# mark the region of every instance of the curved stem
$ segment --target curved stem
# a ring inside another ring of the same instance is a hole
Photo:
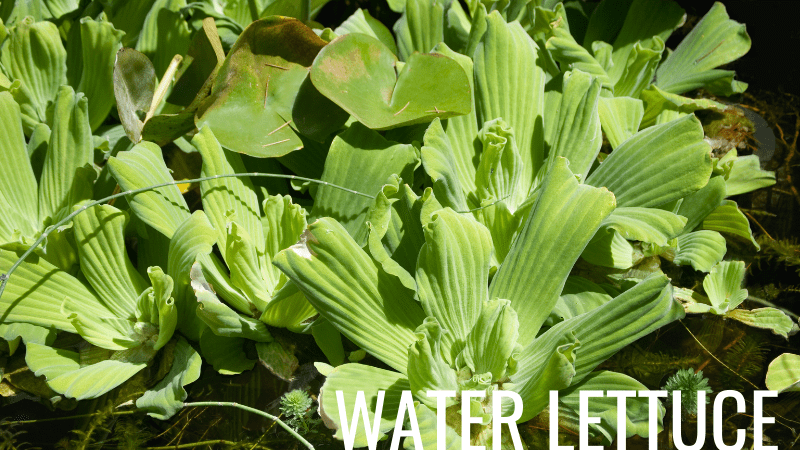
[[[189,402],[183,404],[184,407],[205,406],[224,406],[237,408],[272,420],[287,431],[294,437],[300,441],[304,446],[310,450],[314,450],[313,444],[311,444],[290,427],[278,418],[263,411],[233,402]]]

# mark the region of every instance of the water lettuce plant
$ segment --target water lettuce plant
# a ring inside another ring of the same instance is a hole
[[[429,390],[484,390],[487,396],[468,405],[448,402],[448,443],[456,446],[464,432],[469,432],[473,444],[489,445],[491,438],[491,393],[499,388],[516,391],[523,399],[523,411],[518,421],[528,420],[545,408],[550,390],[572,389],[568,395],[576,398],[580,389],[609,389],[640,384],[623,374],[600,372],[589,376],[592,369],[624,345],[658,327],[684,316],[682,309],[672,298],[672,289],[665,276],[654,275],[607,302],[546,329],[542,327],[583,248],[604,219],[615,209],[615,197],[605,189],[579,184],[563,158],[558,159],[546,177],[521,232],[495,275],[489,281],[492,247],[488,228],[448,208],[438,209],[432,194],[418,198],[420,215],[412,219],[425,235],[413,274],[413,290],[373,255],[359,247],[337,222],[323,218],[309,225],[299,243],[278,254],[274,263],[295,282],[318,312],[347,337],[393,370],[355,363],[334,367],[318,365],[327,378],[320,395],[320,413],[342,438],[334,391],[343,391],[350,418],[357,391],[365,391],[367,405],[373,405],[378,390],[386,390],[386,403],[379,422],[381,435],[394,426],[400,391],[411,390],[419,404],[417,408],[425,444],[435,445],[436,428],[433,413],[437,403],[424,394]],[[458,410],[465,407],[484,419],[478,429],[462,432]],[[631,408],[629,433],[648,434],[641,408]],[[359,447],[367,444],[367,434],[359,424],[355,440]],[[376,411],[370,410],[370,424]]]

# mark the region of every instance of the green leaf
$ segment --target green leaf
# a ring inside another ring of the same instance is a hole
[[[726,184],[723,177],[712,177],[709,181],[706,186],[682,199],[677,211],[678,214],[687,218],[687,222],[684,228],[684,234],[693,231],[712,212],[722,203],[726,195]]]
[[[612,89],[613,84],[603,65],[595,56],[599,55],[596,49],[594,57],[588,50],[577,43],[567,27],[555,25],[552,30],[552,36],[546,42],[546,50],[551,54],[553,59],[561,64],[562,71],[571,70],[579,70],[596,77],[604,88]]]
[[[448,331],[441,328],[438,320],[434,317],[427,317],[423,323],[416,330],[417,341],[409,347],[408,364],[408,374],[409,384],[412,392],[420,402],[435,409],[437,405],[436,400],[427,396],[427,392],[433,390],[458,390],[458,384],[455,371],[448,364],[443,356],[441,345],[442,338]],[[449,398],[447,407],[454,404],[453,400]]]
[[[413,146],[408,144],[401,144],[386,140],[378,133],[359,123],[355,123],[334,139],[325,162],[325,168],[321,177],[322,181],[371,195],[378,193],[388,178],[395,173],[405,180],[412,180],[414,170],[419,164],[418,156]],[[316,218],[326,216],[336,218],[361,246],[366,242],[367,232],[365,221],[369,207],[374,200],[327,186],[320,186],[317,190],[311,216]]]
[[[337,329],[328,321],[323,317],[319,316],[315,321],[312,327],[311,331],[315,341],[327,358],[330,363],[334,366],[338,366],[344,363],[345,355],[341,335]]]
[[[516,146],[516,141],[514,132],[501,117],[484,123],[478,134],[477,141],[481,143],[482,150],[475,178],[477,200],[482,203],[487,200],[502,199],[508,199],[508,203],[515,206],[521,202],[527,187],[527,183],[523,184],[521,179],[524,171],[521,155]]]
[[[212,288],[201,274],[199,266],[192,266],[192,284],[198,304],[197,314],[216,336],[231,338],[242,338],[260,342],[272,342],[272,337],[264,323],[251,317],[247,317],[235,311],[225,304],[221,302]]]
[[[88,100],[81,94],[75,94],[71,87],[63,86],[59,89],[54,106],[52,131],[40,181],[39,202],[39,219],[53,218],[65,208],[68,208],[82,200],[91,198],[91,184],[93,180],[82,168],[93,161],[93,144],[88,112]]]
[[[542,184],[539,195],[524,226],[503,263],[491,283],[489,297],[508,299],[521,320],[519,342],[524,346],[532,341],[554,305],[575,262],[601,223],[615,207],[614,195],[603,189],[596,189],[586,185],[580,185],[568,168],[566,159],[560,158],[555,163]],[[559,217],[555,222],[552,217]]]
[[[338,37],[324,48],[315,59],[310,74],[314,86],[323,94],[369,128],[380,130],[427,122],[437,117],[444,118],[470,113],[470,95],[469,80],[460,65],[451,59],[438,54],[412,54],[401,70],[397,71],[397,57],[383,44],[372,36],[356,33]]]
[[[106,360],[87,366],[81,367],[79,353],[58,349],[36,344],[29,344],[26,349],[26,361],[30,370],[38,376],[46,377],[48,386],[56,392],[70,398],[81,400],[99,397],[122,384],[147,366],[147,362],[128,362],[120,360]]]
[[[163,347],[171,338],[176,327],[177,321],[177,313],[172,294],[174,284],[172,278],[168,275],[164,274],[160,267],[150,267],[147,271],[149,277],[152,285],[152,290],[147,290],[140,298],[139,304],[137,306],[137,320],[144,322],[148,322],[158,327],[158,335],[153,347],[156,351]],[[150,311],[146,312],[142,306],[149,307]],[[140,316],[140,311],[145,313]]]
[[[743,92],[747,85],[733,80],[733,71],[713,69],[739,58],[750,49],[751,42],[744,25],[729,19],[724,5],[717,1],[709,11],[697,24],[658,69],[656,84],[665,91],[678,94],[702,87],[708,88],[719,95],[727,96]]]
[[[789,391],[796,391],[800,390],[800,355],[785,353],[778,357],[769,364],[766,379],[767,389],[780,392]]]
[[[198,255],[206,255],[210,253],[216,240],[216,234],[203,211],[196,211],[179,225],[170,241],[168,253],[168,273],[172,274],[175,286],[173,294],[178,315],[178,320],[176,328],[188,338],[194,341],[198,341],[203,323],[196,313],[197,303],[191,286],[190,271]]]
[[[703,219],[702,226],[703,229],[727,233],[743,238],[752,243],[755,247],[757,251],[760,247],[753,237],[749,222],[745,215],[740,211],[736,202],[730,200],[726,200],[719,206]]]
[[[423,448],[417,449],[414,445],[414,440],[406,438],[404,442],[404,449],[413,450],[421,450],[431,448],[437,448],[439,429],[437,415],[434,407],[430,408],[424,404],[421,403],[416,406],[416,416],[420,434],[420,443]],[[462,439],[452,426],[445,426],[445,448],[440,450],[460,450],[462,447]]]
[[[225,249],[228,241],[228,221],[235,220],[252,239],[260,257],[264,252],[264,240],[256,192],[250,179],[246,177],[227,177],[204,181],[200,183],[204,209],[217,233],[217,244],[220,249]],[[225,150],[220,145],[210,127],[204,127],[192,138],[192,144],[200,151],[203,161],[201,177],[247,172],[239,154]]]
[[[216,335],[209,329],[205,329],[202,333],[199,341],[201,354],[204,360],[211,365],[215,370],[224,375],[234,375],[253,369],[257,360],[250,359],[245,353],[244,346],[247,340],[243,338],[229,337],[224,337]]]
[[[584,278],[576,276],[568,277],[560,297],[550,314],[545,326],[552,326],[566,319],[578,316],[584,313],[592,310],[613,299],[609,294],[598,285]]]
[[[750,155],[746,156],[741,156],[734,160],[730,173],[726,179],[726,187],[727,195],[731,196],[749,192],[765,187],[774,185],[776,181],[774,172],[762,170],[759,159],[757,155]]]
[[[476,151],[470,149],[469,153],[456,151],[465,149],[452,145],[450,139],[443,128],[441,122],[437,117],[431,124],[426,131],[424,139],[424,145],[421,150],[421,160],[425,170],[433,182],[433,191],[442,205],[456,210],[463,211],[468,209],[466,193],[475,191],[475,174],[478,167],[470,160]],[[454,119],[450,119],[447,124],[457,126]],[[472,139],[478,134],[476,129]],[[470,180],[467,182],[462,184],[462,180]]]
[[[70,320],[60,310],[61,305],[66,298],[70,298],[73,305],[80,305],[80,310],[85,314],[97,317],[112,317],[111,313],[97,297],[80,281],[41,258],[32,256],[19,266],[8,280],[0,305],[0,320],[4,323],[28,323],[47,328],[51,327],[73,333],[78,333]],[[0,272],[6,273],[19,257],[16,253],[8,250],[0,250]]]
[[[237,152],[258,157],[277,157],[301,149],[304,145],[290,124],[292,117],[292,110],[298,90],[303,82],[314,59],[326,43],[300,21],[286,17],[271,17],[254,22],[245,29],[229,52],[215,79],[211,95],[198,112],[195,121],[198,128],[210,126],[222,145]]]
[[[172,182],[173,178],[164,161],[161,149],[155,144],[148,142],[142,142],[128,151],[118,153],[116,157],[110,157],[108,163],[111,172],[123,191],[139,189],[156,184]],[[189,209],[177,185],[171,185],[149,190],[127,197],[128,202],[138,218],[167,237],[172,238],[176,230],[189,216]]]
[[[633,207],[621,207],[615,209],[610,216],[603,221],[603,225],[617,230],[626,240],[647,242],[662,246],[666,246],[667,242],[680,234],[686,223],[686,218],[661,209]]]
[[[15,96],[20,106],[23,115],[33,122],[49,123],[47,113],[48,106],[54,101],[61,86],[67,84],[66,69],[66,51],[63,46],[59,32],[55,24],[47,21],[35,22],[33,18],[26,17],[9,29],[8,39],[3,43],[0,59],[5,72],[11,80],[18,80],[22,83],[19,89],[19,94]]]
[[[0,152],[3,156],[4,163],[0,165],[0,204],[4,213],[0,216],[0,242],[4,243],[12,241],[14,235],[17,231],[23,236],[34,236],[40,229],[40,223],[38,219],[38,203],[37,182],[29,161],[21,121],[19,105],[14,101],[11,94],[7,92],[0,92],[0,110],[4,111],[0,117],[0,134],[5,137],[0,141]]]
[[[305,321],[313,316],[317,315],[316,311],[296,285],[292,282],[287,282],[273,294],[273,296],[260,316],[261,321],[271,326],[291,328],[303,325]]]
[[[380,266],[366,254],[339,223],[329,218],[322,218],[309,225],[297,244],[279,253],[272,262],[295,282],[315,309],[354,343],[398,371],[405,372],[408,355],[408,346],[417,341],[414,331],[426,316],[408,290],[394,277],[384,272]]]
[[[145,18],[135,46],[136,50],[147,56],[153,63],[154,69],[159,76],[164,73],[175,55],[186,55],[190,42],[190,31],[186,21],[180,12],[180,9],[186,7],[186,0],[156,0]]]
[[[97,205],[74,217],[75,237],[81,261],[81,271],[115,317],[124,319],[133,318],[138,295],[147,288],[147,284],[131,263],[127,255],[123,233],[128,218],[127,214],[109,205]]]
[[[105,120],[114,104],[113,77],[116,56],[121,47],[121,41],[125,33],[117,29],[103,17],[98,20],[94,20],[89,17],[81,18],[78,26],[74,26],[68,43],[70,47],[67,57],[68,75],[70,79],[70,84],[79,92],[83,92],[90,101],[88,107],[89,122],[92,130],[96,130]]]
[[[642,122],[642,127],[648,127],[654,124],[660,124],[691,113],[698,110],[710,110],[718,112],[724,112],[729,108],[727,105],[708,99],[694,99],[667,92],[658,88],[656,85],[652,85],[641,92],[640,96],[645,105],[645,110]]]
[[[581,257],[588,262],[595,265],[619,269],[627,269],[633,266],[633,255],[634,251],[633,247],[621,233],[612,228],[606,227],[601,227],[595,234],[582,252]]]
[[[269,343],[257,343],[256,348],[259,360],[274,375],[283,380],[288,382],[292,381],[294,372],[298,368],[299,364],[298,360],[292,351],[287,350],[279,341],[274,341]]]
[[[481,314],[484,302],[488,301],[487,288],[492,245],[490,233],[485,227],[467,216],[462,216],[450,209],[444,209],[434,214],[431,222],[424,226],[425,242],[420,251],[416,269],[417,293],[421,305],[427,315],[435,317],[447,332],[442,338],[442,353],[448,362],[453,360],[460,343],[464,342]]]
[[[624,374],[608,371],[598,371],[590,374],[580,382],[559,393],[560,408],[570,408],[572,414],[566,417],[562,413],[559,425],[576,431],[580,428],[577,422],[567,424],[563,423],[571,417],[577,417],[579,413],[579,402],[580,392],[586,390],[595,390],[606,391],[613,390],[636,391],[648,390],[642,383]],[[604,396],[589,398],[588,417],[600,417],[600,423],[589,425],[589,435],[601,435],[607,446],[617,438],[618,420],[617,398]],[[649,437],[649,418],[650,414],[648,398],[638,397],[626,398],[625,417],[625,429],[627,438],[637,435],[645,438]],[[666,409],[659,403],[657,412],[658,429],[663,429],[663,420]]]
[[[169,373],[158,383],[136,400],[136,407],[147,412],[149,416],[162,420],[167,420],[176,414],[182,407],[188,395],[184,387],[198,379],[201,371],[202,360],[200,356],[185,339],[179,337]]]
[[[775,334],[781,336],[787,340],[795,325],[794,321],[789,316],[779,309],[773,308],[758,308],[753,310],[736,309],[726,312],[725,317],[733,319],[752,327],[771,330]]]
[[[599,117],[603,130],[613,149],[615,149],[621,144],[636,133],[640,126],[644,112],[643,104],[641,100],[627,97],[604,97],[600,96],[598,103],[598,109]]]
[[[745,265],[743,261],[722,261],[715,265],[703,281],[703,287],[713,307],[711,311],[715,310],[719,314],[733,310],[747,298],[748,292],[746,289],[741,289],[741,285],[744,279],[745,271]]]
[[[267,197],[262,204],[264,214],[261,218],[264,235],[266,239],[266,246],[265,250],[267,261],[271,261],[279,252],[296,243],[307,225],[306,212],[301,206],[292,202],[292,197],[288,195],[282,196],[276,195]],[[281,272],[269,263],[267,266],[262,268],[268,282],[267,287],[270,291],[281,285]]]
[[[614,86],[614,95],[618,97],[628,96],[629,97],[638,98],[642,90],[648,87],[653,79],[658,65],[665,47],[664,42],[660,37],[654,36],[649,43],[648,40],[636,42],[631,49],[627,61]],[[664,4],[667,2],[660,2]]]
[[[501,117],[514,131],[517,147],[522,159],[522,172],[523,188],[530,186],[544,159],[544,139],[542,123],[545,79],[544,71],[537,64],[537,47],[520,25],[515,22],[508,24],[498,12],[494,11],[486,17],[486,33],[481,37],[473,56],[475,84],[475,107],[479,124]],[[516,193],[516,198],[524,200],[530,194],[523,189]]]
[[[701,230],[679,236],[677,240],[677,250],[673,262],[678,265],[690,265],[696,270],[708,272],[723,258],[727,250],[725,239],[717,232],[705,230]]]
[[[554,133],[553,142],[549,142],[550,146],[548,157],[552,164],[559,155],[569,160],[571,169],[575,173],[580,176],[581,180],[585,179],[600,150],[602,139],[601,124],[598,112],[601,85],[598,79],[586,73],[576,70],[564,74],[561,101]]]
[[[393,28],[397,37],[399,53],[394,51],[406,62],[413,52],[428,53],[439,43],[444,41],[444,13],[445,5],[440,0],[406,0],[402,15]]]
[[[709,145],[703,141],[704,134],[699,120],[693,116],[686,116],[677,120],[645,129],[630,138],[613,151],[611,155],[586,179],[586,183],[593,186],[604,186],[614,193],[618,206],[647,207],[658,206],[683,197],[703,187],[708,181],[712,168]]]
[[[507,300],[494,299],[483,303],[481,312],[473,328],[467,337],[465,346],[461,357],[474,374],[491,373],[492,381],[499,381],[516,371],[514,357],[521,349],[517,343],[519,324],[516,313]]]
[[[20,341],[24,342],[26,345],[31,343],[43,345],[50,345],[56,339],[56,333],[54,327],[47,328],[26,323],[13,323],[9,324],[4,324],[0,325],[0,339],[5,340],[8,346],[8,354],[13,355],[18,347]]]
[[[157,83],[157,79],[153,65],[145,55],[131,48],[122,48],[117,53],[113,72],[114,88],[114,95],[116,100],[118,115],[129,139],[134,143],[140,143],[145,115],[150,109]]]
[[[369,35],[379,40],[396,55],[397,53],[397,46],[391,32],[378,20],[372,17],[368,11],[362,8],[358,9],[347,19],[333,31],[339,36],[351,33],[360,33]]]
[[[354,412],[357,392],[362,391],[366,402],[367,418],[371,429],[375,421],[375,407],[379,391],[385,391],[381,414],[378,429],[373,431],[378,437],[382,437],[390,430],[394,428],[402,391],[410,389],[408,379],[401,374],[360,364],[346,364],[333,368],[318,368],[321,364],[317,363],[318,369],[326,375],[326,380],[320,391],[319,408],[320,415],[328,426],[336,429],[334,437],[338,439],[343,439],[342,428],[339,412],[339,406],[345,410],[348,430],[352,428],[351,422]],[[367,437],[361,417],[356,423],[354,447],[363,447],[367,445]],[[340,390],[343,394],[344,405],[339,405],[336,394]]]
[[[228,231],[227,242],[224,248],[226,261],[230,269],[231,283],[242,291],[247,298],[252,302],[260,312],[264,309],[271,295],[266,284],[273,280],[265,280],[262,271],[258,253],[251,238],[244,229],[234,221],[228,223]]]

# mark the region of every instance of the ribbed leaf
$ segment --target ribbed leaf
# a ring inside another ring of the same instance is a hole
[[[787,339],[796,326],[794,321],[782,311],[776,308],[759,308],[751,310],[737,309],[728,312],[725,317],[733,319],[752,327],[771,330],[775,334]]]
[[[597,390],[605,392],[610,390],[643,391],[648,390],[642,383],[624,374],[608,371],[598,371],[592,373],[580,382],[559,393],[560,406],[568,408],[574,413],[566,417],[561,413],[560,425],[570,429],[578,430],[580,425],[576,422],[564,424],[570,417],[578,417],[580,408],[579,406],[580,392],[584,390]],[[589,433],[602,435],[607,446],[617,438],[618,420],[617,398],[606,396],[589,398],[588,416],[601,418],[600,424],[589,424]],[[649,399],[642,397],[634,397],[626,399],[625,416],[625,429],[627,438],[637,435],[645,438],[649,437]],[[659,403],[657,413],[657,421],[660,429],[663,425],[663,419],[666,409]]]
[[[613,151],[611,155],[587,178],[586,183],[593,186],[604,186],[614,193],[619,206],[632,206],[649,207],[661,205],[685,196],[699,189],[707,183],[712,168],[709,145],[703,141],[704,134],[699,120],[693,116],[686,116],[678,120],[648,128],[634,135]]]
[[[67,60],[68,68],[68,75],[72,75],[69,81],[78,92],[83,92],[89,100],[88,111],[91,129],[96,130],[103,122],[108,115],[114,103],[113,84],[113,74],[115,59],[118,51],[122,46],[121,41],[125,33],[115,28],[110,22],[106,21],[104,17],[98,20],[94,20],[89,17],[82,17],[79,26],[75,26],[68,43],[70,47]]]
[[[524,346],[532,341],[557,300],[565,281],[575,262],[601,223],[615,206],[614,195],[603,189],[596,189],[586,185],[580,185],[568,168],[566,160],[562,158],[556,162],[545,178],[539,195],[528,219],[499,270],[492,281],[489,296],[510,300],[521,321],[519,342]]]
[[[378,20],[372,17],[368,11],[364,9],[358,9],[352,15],[333,30],[338,35],[342,35],[350,33],[359,33],[371,35],[379,40],[390,49],[393,53],[397,54],[397,47],[391,32]]]
[[[644,112],[642,100],[626,97],[600,97],[598,104],[599,118],[604,132],[612,147],[616,149],[619,145],[632,136],[638,131]]]
[[[729,175],[726,180],[726,187],[727,195],[731,196],[753,191],[761,188],[770,186],[775,184],[775,173],[770,171],[765,171],[761,169],[761,165],[757,155],[739,156],[734,162]]]
[[[0,303],[0,320],[4,323],[24,322],[48,328],[52,326],[60,330],[77,333],[67,316],[60,311],[61,305],[66,298],[70,298],[73,304],[78,305],[83,313],[98,317],[112,317],[111,313],[91,291],[75,278],[42,259],[34,256],[25,261],[17,268],[8,281]],[[0,249],[0,272],[6,273],[19,257],[15,252]]]
[[[420,402],[435,409],[438,402],[433,398],[427,396],[427,392],[433,390],[458,390],[458,385],[456,375],[456,371],[451,368],[442,356],[441,340],[446,330],[443,330],[436,319],[429,316],[416,331],[419,340],[409,347],[408,366],[408,374],[409,384],[412,392]],[[447,400],[447,407],[455,403],[454,399]]]
[[[153,63],[157,75],[161,77],[176,54],[185,55],[188,49],[190,41],[190,31],[187,23],[179,11],[186,6],[186,0],[156,0],[153,4],[142,25],[135,49],[147,56]]]
[[[700,230],[680,236],[677,240],[677,251],[673,261],[676,265],[690,265],[696,270],[707,272],[724,257],[727,250],[725,239],[717,232],[705,230]]]
[[[233,220],[228,225],[228,240],[224,249],[228,266],[230,270],[231,283],[243,292],[246,297],[252,302],[259,311],[263,311],[271,295],[266,284],[274,280],[265,280],[257,251],[251,237]]]
[[[428,53],[439,43],[444,41],[444,4],[438,0],[406,0],[402,16],[395,24],[393,28],[397,39],[398,55],[405,62],[413,52]]]
[[[228,239],[228,222],[233,219],[242,227],[251,238],[260,257],[264,252],[264,240],[256,192],[251,181],[245,177],[229,177],[200,182],[204,209],[217,233],[217,244],[221,249],[226,247]],[[239,154],[225,150],[221,147],[210,127],[203,127],[193,139],[192,143],[202,155],[203,163],[201,173],[202,177],[246,172]]]
[[[384,272],[358,245],[341,225],[329,218],[323,218],[309,225],[299,243],[279,253],[273,261],[297,285],[317,311],[357,345],[402,373],[406,370],[408,346],[417,340],[414,331],[423,320],[425,315],[408,290],[395,278]]]
[[[413,146],[386,140],[379,134],[358,123],[354,123],[345,131],[334,138],[325,162],[325,168],[320,180],[371,195],[376,194],[391,175],[396,174],[405,180],[411,181],[414,169],[419,165],[417,154]],[[315,218],[329,216],[338,220],[361,246],[366,242],[367,230],[364,222],[372,200],[368,198],[330,187],[320,186],[317,191],[311,215]]]
[[[474,191],[475,187],[475,173],[477,169],[474,164],[470,161],[475,152],[470,148],[470,153],[456,151],[463,150],[452,144],[450,139],[443,128],[440,120],[436,118],[427,129],[424,139],[424,145],[421,150],[421,159],[426,172],[431,178],[433,182],[433,191],[442,205],[461,211],[468,209],[466,197],[466,193]],[[455,126],[455,118],[448,121],[448,125]],[[462,180],[469,180],[469,183],[462,184]],[[470,164],[462,164],[468,160]]]
[[[418,449],[414,446],[414,440],[408,437],[404,442],[404,449],[413,450],[418,450],[438,448],[438,437],[439,429],[437,415],[435,409],[430,408],[424,404],[421,403],[416,406],[416,416],[419,429],[422,448]],[[454,429],[450,426],[446,426],[444,430],[445,434],[445,448],[440,450],[462,450],[462,439]]]
[[[30,370],[38,376],[45,376],[51,389],[67,397],[81,400],[99,397],[120,385],[147,366],[147,362],[130,362],[115,360],[107,360],[81,367],[79,353],[53,348],[36,344],[30,344],[26,350],[26,361]]]
[[[626,97],[638,98],[642,90],[648,87],[653,79],[658,65],[665,47],[664,42],[660,37],[655,36],[650,40],[636,42],[631,49],[623,70],[616,81],[613,91],[615,96],[619,97],[628,96]]]
[[[550,326],[569,318],[575,317],[592,310],[613,299],[609,294],[598,285],[584,278],[576,276],[568,277],[561,295],[545,325]]]
[[[800,355],[784,353],[770,363],[768,369],[766,377],[766,384],[768,389],[781,392],[786,391],[800,391]]]
[[[678,94],[702,87],[707,87],[720,95],[728,96],[734,93],[743,92],[747,85],[733,80],[733,71],[713,69],[739,58],[750,49],[751,42],[744,25],[729,19],[724,4],[717,2],[684,39],[658,69],[656,84],[665,91]]]
[[[700,225],[704,219],[720,205],[726,195],[726,183],[723,177],[712,177],[706,186],[695,192],[683,198],[677,211],[677,214],[687,218],[687,222],[684,229],[684,234],[692,231]]]
[[[711,272],[706,276],[703,282],[703,287],[712,305],[720,314],[734,309],[746,299],[748,294],[747,290],[741,288],[745,273],[745,263],[742,261],[722,261],[712,268]]]
[[[652,85],[641,92],[640,96],[645,105],[645,111],[642,121],[642,127],[648,127],[654,124],[658,124],[665,123],[698,110],[711,110],[719,112],[724,112],[729,108],[727,105],[708,99],[699,98],[695,99],[673,94],[660,89],[656,85]]]
[[[598,79],[584,72],[577,70],[564,74],[561,101],[554,133],[553,142],[549,142],[550,146],[548,157],[552,163],[559,156],[569,159],[571,170],[580,176],[581,180],[585,179],[600,150],[602,142],[602,135],[598,111],[598,107],[601,85]]]
[[[482,306],[482,310],[473,328],[467,337],[465,346],[461,357],[474,374],[491,373],[492,381],[498,381],[503,380],[507,373],[517,371],[515,366],[509,367],[511,363],[517,363],[511,359],[513,354],[521,349],[517,343],[519,324],[516,313],[511,307],[507,300],[494,300],[485,302]]]
[[[604,67],[589,51],[577,43],[567,27],[561,26],[555,26],[552,31],[553,36],[546,41],[546,48],[550,53],[555,61],[559,62],[562,67],[566,68],[579,70],[597,77],[603,88],[612,89],[613,84]]]
[[[303,326],[300,324],[317,314],[314,308],[308,301],[294,282],[288,282],[275,292],[261,315],[260,320],[265,323],[271,326],[291,328],[297,326]]]
[[[432,221],[425,226],[425,243],[421,248],[416,270],[417,294],[421,305],[427,315],[436,318],[444,329],[449,332],[442,337],[442,354],[450,362],[456,356],[450,352],[454,346],[465,341],[481,313],[484,302],[488,301],[487,288],[492,244],[488,229],[469,217],[460,215],[450,209],[445,209],[434,214]]]
[[[88,100],[81,93],[75,94],[70,86],[62,86],[58,91],[54,106],[52,132],[40,180],[39,203],[39,216],[41,220],[52,218],[63,209],[91,196],[91,178],[87,179],[87,174],[81,171],[84,166],[92,162],[93,154],[93,142],[88,113]]]
[[[3,45],[0,58],[5,71],[11,80],[21,80],[20,94],[17,98],[23,114],[34,121],[48,123],[46,112],[49,104],[53,102],[61,86],[67,84],[66,69],[66,51],[63,46],[59,32],[55,24],[47,21],[38,22],[26,17],[9,30],[8,38]]]
[[[172,176],[164,161],[161,149],[155,144],[148,142],[142,142],[129,151],[118,153],[116,157],[109,158],[108,164],[111,172],[123,191],[143,188],[156,184],[164,183],[173,181]],[[143,192],[127,197],[129,204],[139,219],[160,232],[168,238],[172,238],[176,230],[189,216],[189,209],[177,185],[171,185]]]
[[[173,294],[178,315],[177,329],[190,339],[195,341],[199,339],[202,323],[196,313],[197,305],[196,299],[191,288],[190,271],[198,255],[205,255],[211,252],[217,236],[203,211],[196,211],[181,224],[176,230],[170,241],[168,253],[168,272],[173,277],[175,285]]]
[[[603,224],[620,232],[627,240],[647,242],[662,246],[667,245],[667,241],[677,236],[683,230],[686,223],[686,218],[661,209],[632,207],[621,207],[614,210],[609,217],[604,220]]]
[[[10,242],[15,231],[19,231],[24,236],[34,236],[40,228],[37,206],[38,202],[37,187],[37,182],[31,167],[21,124],[20,108],[9,92],[0,92],[0,110],[4,111],[0,117],[0,133],[3,137],[0,141],[0,152],[4,161],[0,166],[0,202],[3,208],[3,212],[0,216],[0,243]]]
[[[347,364],[333,368],[317,363],[318,367],[323,366],[320,370],[326,375],[326,380],[320,391],[319,406],[320,415],[327,426],[336,430],[334,436],[338,439],[343,439],[342,428],[339,412],[341,407],[346,413],[346,425],[351,431],[357,393],[361,391],[366,402],[367,420],[371,429],[375,421],[375,408],[378,391],[385,391],[377,436],[381,437],[394,427],[402,391],[411,389],[407,380],[402,374],[359,364]],[[354,446],[363,447],[367,445],[367,439],[361,414],[356,424]],[[340,405],[337,398],[336,391],[342,391],[344,404]]]
[[[203,359],[222,375],[235,375],[250,370],[255,366],[256,360],[248,358],[244,350],[244,346],[247,340],[243,338],[222,337],[215,334],[208,328],[201,335],[199,340],[200,348]]]
[[[621,233],[612,228],[605,227],[601,227],[592,238],[580,256],[589,263],[604,267],[609,267],[617,269],[629,269],[633,264],[633,254],[634,250],[631,244],[625,239]]]
[[[749,241],[755,246],[757,251],[760,247],[753,237],[749,222],[745,215],[740,211],[736,202],[730,200],[726,200],[712,212],[703,219],[702,226],[703,229],[727,233],[737,236]]]
[[[475,105],[479,124],[501,117],[514,131],[518,150],[522,158],[522,174],[523,186],[529,186],[542,164],[544,156],[543,130],[541,124],[543,110],[545,74],[542,68],[537,65],[537,46],[518,23],[507,24],[499,12],[495,11],[486,17],[486,31],[481,38],[473,55],[475,78]],[[517,198],[527,198],[528,192],[517,192]]]
[[[267,197],[262,204],[264,214],[261,219],[266,241],[266,259],[269,263],[278,252],[296,243],[306,226],[306,211],[299,205],[292,203],[292,199],[289,195],[283,196],[276,195]],[[267,264],[267,266],[262,268],[267,281],[267,288],[271,293],[276,287],[280,287],[281,272],[271,264]]]
[[[132,265],[127,255],[123,234],[128,215],[110,205],[99,205],[89,209],[75,217],[74,222],[75,237],[80,257],[82,273],[114,316],[121,319],[133,318],[139,294],[149,286]]]
[[[200,356],[185,339],[179,338],[175,347],[172,365],[168,374],[160,382],[144,393],[136,402],[137,408],[146,411],[150,416],[160,420],[169,419],[181,409],[188,395],[183,387],[199,379],[202,361]]]

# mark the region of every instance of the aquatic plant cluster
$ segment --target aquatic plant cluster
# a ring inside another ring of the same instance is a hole
[[[302,446],[328,435],[360,448],[386,437],[395,449],[404,435],[406,448],[521,448],[520,436],[500,431],[493,408],[520,425],[547,416],[551,391],[558,391],[558,426],[577,431],[585,391],[648,391],[637,377],[601,366],[620,351],[691,314],[734,321],[788,338],[799,329],[795,318],[775,306],[746,310],[745,263],[725,255],[734,241],[760,249],[747,217],[731,197],[773,185],[776,177],[739,146],[725,146],[704,130],[705,118],[735,116],[735,107],[713,99],[741,94],[748,86],[722,67],[750,50],[747,31],[717,2],[673,50],[664,43],[687,19],[676,2],[660,0],[551,1],[547,0],[387,0],[398,20],[390,28],[361,8],[333,28],[313,20],[329,0],[143,1],[18,0],[0,5],[0,337],[3,367],[2,395],[8,402],[32,399],[64,411],[97,399],[158,420],[172,420],[190,406],[215,406],[213,402],[188,403],[191,389],[208,376],[229,378],[265,367],[277,380],[298,380],[301,363],[313,363],[322,386],[287,389],[273,415],[254,402],[245,409],[275,420]],[[624,437],[649,437],[667,426],[660,401],[651,420],[648,399],[633,396],[624,408],[599,397],[588,403],[591,442],[610,445],[624,419]],[[697,415],[697,390],[713,395],[700,367],[684,367],[666,382],[665,391],[683,391],[684,413]],[[775,391],[800,390],[800,356],[788,352],[771,363],[765,385]],[[407,414],[413,415],[417,434],[399,434]],[[678,283],[675,273],[694,274],[695,284]],[[9,441],[25,437],[0,425]],[[131,447],[142,444],[136,433],[127,433]],[[453,392],[435,399],[429,391]]]

